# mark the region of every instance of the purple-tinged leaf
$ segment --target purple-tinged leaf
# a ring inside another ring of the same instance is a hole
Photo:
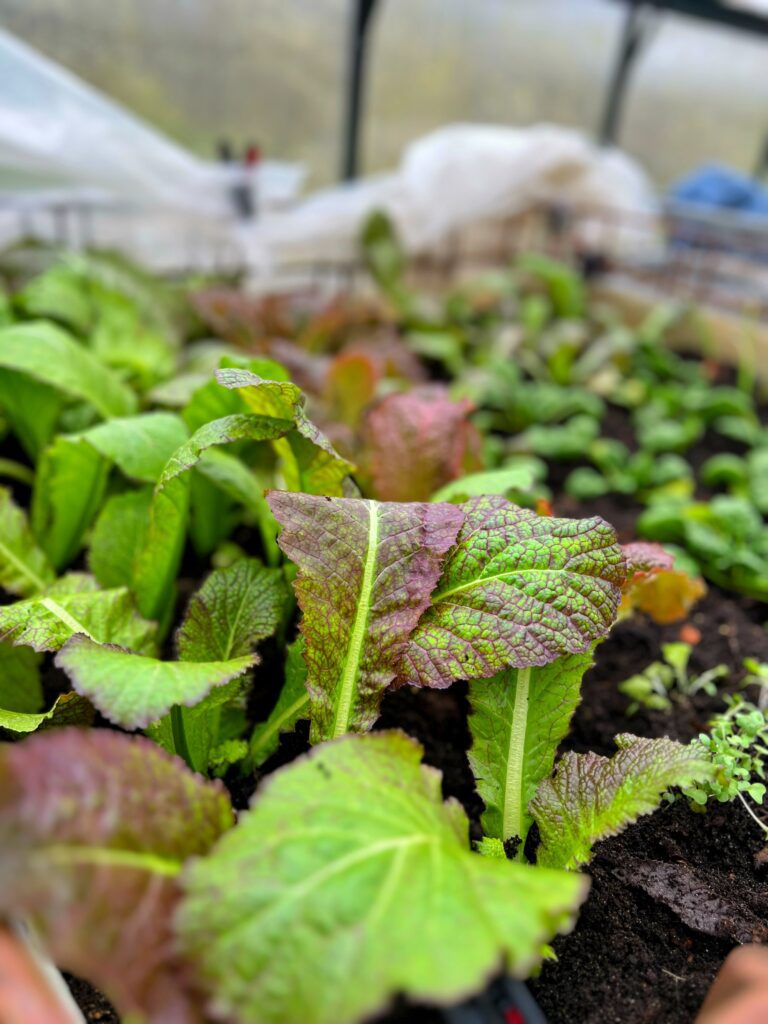
[[[372,483],[372,493],[377,499],[389,501],[426,501],[441,487],[467,473],[481,468],[479,456],[479,437],[468,417],[474,406],[467,400],[453,401],[444,387],[435,386],[420,388],[405,394],[393,394],[386,397],[369,412],[366,419],[365,440],[368,456],[367,461]]]
[[[541,842],[536,863],[546,866],[574,869],[591,860],[593,843],[619,833],[641,816],[655,811],[667,789],[704,780],[712,775],[713,767],[696,745],[684,745],[666,738],[656,739],[639,738],[630,734],[616,736],[617,753],[609,758],[591,752],[584,754],[566,752],[561,759],[553,777],[542,782],[529,808],[540,830]]]
[[[272,491],[267,500],[282,529],[278,544],[300,570],[294,587],[303,618],[301,627],[306,645],[313,742],[369,728],[376,719],[383,691],[395,678],[398,662],[439,578],[444,556],[454,543],[464,517],[460,506],[446,504],[404,504],[312,496],[299,493]]]
[[[200,779],[149,741],[102,730],[63,729],[0,748],[0,915],[29,919],[56,963],[102,988],[124,1014],[162,1024],[198,1024],[200,997],[189,997],[184,969],[177,955],[169,924],[179,896],[177,877],[188,857],[204,855],[234,820],[224,788]]]
[[[412,634],[399,669],[399,683],[444,688],[457,679],[486,678],[507,667],[543,666],[563,654],[584,652],[607,633],[614,620],[627,567],[613,528],[597,517],[581,520],[541,517],[496,496],[473,499],[462,506],[466,519],[429,606]]]

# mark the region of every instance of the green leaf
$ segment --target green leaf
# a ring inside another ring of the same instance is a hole
[[[156,483],[172,455],[187,439],[188,433],[182,418],[169,413],[153,412],[130,417],[116,418],[92,427],[78,436],[87,442],[106,459],[115,463],[126,477],[145,483]]]
[[[84,536],[100,508],[106,489],[109,468],[108,464],[97,451],[84,440],[60,434],[44,451],[38,465],[32,505],[32,525],[36,536],[54,567],[60,570],[74,560],[82,545]]]
[[[24,513],[12,500],[11,493],[7,488],[0,487],[0,587],[10,593],[25,596],[41,591],[54,580],[54,573],[44,553],[37,546]]]
[[[93,578],[83,574],[67,574],[40,595],[0,607],[0,639],[7,639],[18,645],[26,645],[37,651],[57,651],[75,634],[82,633],[101,643],[113,643],[129,647],[136,651],[149,652],[154,648],[156,624],[139,617],[130,592],[125,588],[100,590]]]
[[[270,777],[247,813],[206,859],[190,865],[183,878],[185,893],[176,925],[181,947],[213,991],[215,1006],[224,1017],[267,1024],[302,1021],[308,1024],[353,1024],[381,1010],[398,993],[418,1001],[454,1002],[481,988],[502,962],[513,975],[525,977],[540,960],[542,944],[569,926],[588,885],[584,877],[481,857],[468,849],[468,821],[456,801],[442,802],[439,772],[420,764],[422,748],[401,733],[379,733],[326,744]]]
[[[669,739],[649,739],[623,734],[616,737],[618,752],[609,758],[592,753],[578,754],[567,752],[562,757],[552,778],[543,782],[531,804],[531,812],[539,828],[541,841],[536,863],[549,867],[559,867],[574,870],[591,859],[593,845],[598,841],[617,834],[639,817],[655,810],[668,789],[707,779],[712,773],[712,767],[703,752],[694,745],[685,746]]]
[[[307,683],[312,705],[312,742],[370,728],[377,717],[382,694],[395,677],[407,640],[428,603],[445,555],[454,542],[464,517],[459,506],[447,504],[387,503],[273,491],[266,498],[283,530],[278,541],[284,553],[298,565],[299,573],[294,588],[303,616],[301,628],[306,643]]]
[[[60,392],[23,374],[0,368],[0,407],[12,430],[31,459],[35,461],[53,434],[66,398]]]
[[[111,463],[115,464],[127,477],[149,483],[156,483],[170,457],[187,438],[186,426],[179,417],[164,413],[149,413],[143,415],[114,419],[77,434],[59,436],[45,452],[39,464],[32,508],[32,524],[48,556],[58,569],[73,560],[82,545],[84,535],[101,507]]]
[[[175,705],[195,706],[215,687],[219,687],[247,671],[257,661],[254,655],[248,655],[226,661],[190,662],[167,662],[136,654],[111,644],[99,644],[83,635],[74,635],[56,655],[56,664],[67,673],[76,691],[89,698],[101,713],[113,723],[129,729],[143,728],[167,713]]]
[[[51,318],[65,323],[74,331],[83,335],[87,333],[93,321],[94,309],[87,291],[86,283],[81,273],[70,263],[63,262],[55,264],[45,271],[31,279],[15,297],[15,301],[28,317]]]
[[[294,429],[274,444],[275,450],[281,458],[286,489],[313,494],[341,496],[343,481],[355,468],[337,453],[328,440],[316,426],[308,420],[304,411],[305,398],[298,386],[288,381],[266,380],[247,370],[233,369],[217,370],[216,377],[219,383],[228,389],[236,389],[247,407],[256,414],[290,421]]]
[[[205,424],[170,457],[156,486],[144,542],[136,558],[133,584],[141,612],[147,617],[161,620],[167,616],[173,592],[173,586],[183,550],[188,520],[190,496],[190,478],[187,471],[199,463],[203,454],[211,447],[241,440],[273,440],[291,429],[292,424],[282,419],[256,415],[241,414],[229,416]]]
[[[299,720],[309,718],[309,694],[307,690],[307,668],[304,656],[304,639],[300,637],[287,648],[285,667],[285,681],[277,702],[267,720],[256,724],[251,735],[246,765],[250,770],[262,764],[278,749],[280,734],[292,731]]]
[[[488,495],[501,495],[508,496],[509,492],[531,492],[546,476],[546,464],[539,459],[531,456],[519,456],[506,465],[497,469],[465,475],[447,484],[434,493],[431,500],[437,502],[445,501],[464,502],[470,498]]]
[[[443,688],[456,679],[486,678],[503,668],[541,666],[566,653],[581,653],[606,635],[615,618],[627,566],[613,528],[597,517],[581,520],[542,517],[513,505],[500,496],[473,499],[461,507],[467,516],[430,604],[413,633],[400,666],[400,682]]]
[[[184,620],[176,636],[180,658],[186,661],[225,660],[249,654],[259,642],[274,633],[286,615],[290,594],[281,570],[265,568],[257,559],[244,558],[225,568],[214,570],[191,600]]]
[[[0,709],[0,728],[16,734],[26,734],[34,732],[42,727],[91,726],[95,716],[94,709],[88,700],[76,693],[67,693],[57,697],[50,710],[40,713],[23,713]]]
[[[188,979],[175,948],[170,926],[180,895],[177,877],[188,857],[203,856],[234,820],[228,799],[221,785],[205,782],[147,740],[106,730],[54,729],[17,743],[0,746],[0,913],[5,918],[31,919],[45,948],[58,966],[92,982],[116,1004],[123,1020],[190,1021],[198,1020],[201,995],[187,991]]]
[[[241,559],[232,565],[212,572],[191,600],[184,620],[176,636],[180,659],[186,662],[220,662],[250,654],[256,644],[273,633],[285,618],[291,594],[280,570],[266,568],[255,559]],[[210,767],[213,751],[223,742],[220,733],[221,711],[227,702],[239,697],[243,687],[238,683],[218,688],[193,707],[178,709],[177,722],[159,722],[151,735],[168,750],[182,754],[193,768],[204,773]]]
[[[472,711],[469,720],[472,742],[469,759],[479,793],[485,804],[482,824],[486,836],[504,841],[518,836],[520,856],[532,819],[528,807],[540,783],[550,775],[559,743],[567,734],[572,716],[579,702],[582,676],[592,662],[592,650],[584,653],[563,656],[543,667],[504,670],[490,679],[477,680],[470,683],[469,698]]]
[[[15,646],[6,642],[0,642],[0,708],[8,711],[24,713],[37,712],[42,705],[43,697],[39,668],[40,657],[28,648]]]
[[[0,329],[0,366],[26,374],[36,380],[53,387],[69,397],[87,402],[104,418],[129,415],[136,409],[136,399],[132,391],[113,373],[65,331],[45,321],[35,321],[29,323],[17,324]]]
[[[91,532],[88,555],[88,566],[103,587],[130,587],[132,583],[134,563],[144,542],[153,494],[153,488],[147,486],[137,490],[133,490],[111,496],[103,505]]]

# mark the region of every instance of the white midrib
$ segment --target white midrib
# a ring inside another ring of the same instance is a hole
[[[517,676],[514,705],[510,732],[505,785],[502,827],[503,831],[502,840],[517,836],[522,839],[523,823],[523,776],[525,745],[528,720],[528,710],[531,668],[517,669]],[[522,858],[522,841],[517,852],[517,859]]]
[[[80,633],[92,640],[96,640],[85,626],[72,616],[57,602],[50,598],[47,597],[40,599],[40,604],[44,607],[76,634]]]
[[[38,590],[44,590],[46,585],[44,581],[25,563],[18,557],[14,553],[8,545],[0,540],[0,550],[7,562],[11,564],[22,576],[27,578],[34,586]]]
[[[352,627],[348,649],[337,689],[336,713],[332,737],[337,738],[346,734],[348,730],[356,693],[359,670],[367,629],[371,606],[371,596],[377,559],[379,526],[378,515],[378,502],[368,500],[369,520],[368,543],[354,623]]]

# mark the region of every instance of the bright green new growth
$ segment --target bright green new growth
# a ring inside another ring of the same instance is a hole
[[[536,862],[542,866],[576,869],[591,859],[593,845],[598,841],[617,834],[639,817],[656,809],[666,791],[674,787],[688,788],[712,777],[712,766],[701,750],[666,739],[647,739],[624,734],[615,737],[619,751],[610,758],[593,753],[577,754],[567,751],[561,759],[553,777],[543,782],[529,808],[539,828],[541,840]]]
[[[518,837],[518,857],[522,857],[524,842],[533,819],[528,809],[539,785],[551,773],[558,745],[567,733],[572,716],[580,700],[581,678],[592,662],[592,651],[581,654],[567,655],[543,667],[504,670],[492,678],[470,682],[469,699],[472,711],[469,720],[473,743],[468,755],[479,793],[485,804],[482,824],[486,837],[503,841]]]
[[[216,1005],[227,1017],[264,1024],[353,1024],[383,1008],[397,992],[413,999],[451,1003],[474,991],[502,961],[515,976],[525,977],[540,959],[542,946],[558,931],[567,930],[588,886],[583,877],[478,856],[469,850],[467,817],[456,801],[442,802],[440,773],[420,764],[422,749],[402,733],[350,736],[322,746],[268,778],[248,812],[207,858],[190,865],[183,877],[184,897],[176,924],[181,947],[211,987]]]

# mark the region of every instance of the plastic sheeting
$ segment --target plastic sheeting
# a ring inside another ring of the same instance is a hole
[[[4,240],[47,210],[59,213],[87,209],[90,219],[89,229],[99,244],[125,245],[126,217],[154,217],[149,238],[143,239],[136,222],[127,231],[143,251],[132,253],[154,265],[166,265],[183,256],[170,232],[179,232],[181,217],[187,237],[198,223],[202,237],[240,248],[241,227],[237,224],[233,189],[250,186],[261,209],[293,201],[304,179],[301,166],[267,161],[252,169],[200,160],[76,77],[9,34],[0,29],[0,235]]]
[[[251,261],[266,276],[285,263],[353,258],[362,222],[373,209],[384,209],[393,220],[406,249],[413,254],[435,253],[452,234],[514,215],[540,203],[556,203],[575,210],[581,221],[577,228],[586,243],[599,243],[604,250],[623,251],[630,249],[649,257],[659,252],[655,218],[658,208],[656,193],[640,166],[620,150],[599,148],[579,132],[550,125],[521,129],[493,126],[457,125],[444,127],[415,142],[407,149],[397,172],[323,191],[287,213],[265,218],[252,235]],[[613,212],[615,226],[606,228],[605,211]]]

